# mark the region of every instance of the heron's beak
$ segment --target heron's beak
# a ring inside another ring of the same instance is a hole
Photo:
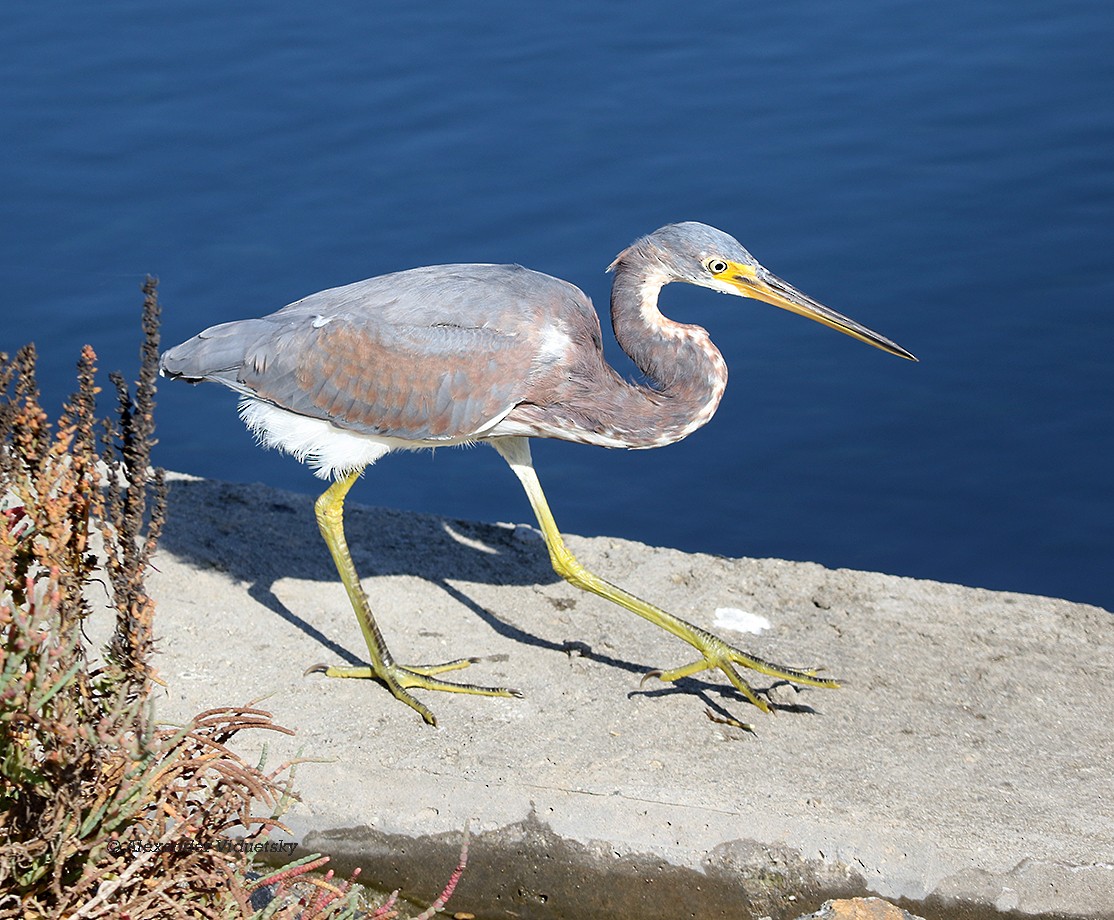
[[[762,301],[798,314],[821,323],[889,353],[916,362],[916,357],[889,339],[814,300],[760,266],[751,266],[732,261],[728,271],[719,276],[724,280],[740,295]]]

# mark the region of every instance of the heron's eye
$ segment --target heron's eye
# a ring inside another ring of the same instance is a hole
[[[715,258],[709,260],[706,264],[707,269],[713,274],[716,275],[722,274],[728,270],[728,265],[724,260]]]

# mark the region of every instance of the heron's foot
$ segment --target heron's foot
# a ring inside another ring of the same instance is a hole
[[[418,712],[428,724],[436,725],[436,719],[431,711],[407,691],[411,689],[418,689],[482,695],[520,698],[524,695],[516,689],[477,685],[440,680],[433,676],[444,672],[463,669],[480,660],[479,658],[463,658],[439,664],[403,666],[392,662],[385,665],[381,671],[370,666],[344,667],[320,665],[311,666],[305,673],[322,673],[327,677],[378,680],[388,688],[394,696]]]
[[[702,658],[690,664],[669,670],[651,670],[642,679],[642,684],[652,677],[664,682],[672,682],[706,670],[721,670],[740,693],[763,712],[772,712],[769,703],[757,695],[751,686],[740,675],[736,669],[736,665],[800,685],[835,689],[841,686],[836,679],[817,677],[819,669],[801,669],[774,664],[735,648],[711,633],[693,627],[694,635],[688,641],[703,654]]]

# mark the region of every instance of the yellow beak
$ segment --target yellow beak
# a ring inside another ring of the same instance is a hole
[[[726,271],[717,276],[743,296],[759,300],[790,311],[821,323],[889,353],[913,361],[918,361],[915,356],[889,339],[814,300],[760,266],[751,266],[732,261]]]

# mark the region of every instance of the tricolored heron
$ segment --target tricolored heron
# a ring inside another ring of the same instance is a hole
[[[281,449],[310,464],[319,478],[335,480],[315,503],[318,524],[356,613],[369,652],[369,667],[325,667],[328,677],[376,678],[433,725],[433,713],[409,692],[412,688],[517,697],[514,690],[449,682],[436,675],[468,666],[474,658],[425,667],[396,664],[374,619],[346,543],[342,521],[344,497],[365,468],[390,451],[488,441],[520,479],[541,528],[555,571],[570,583],[626,607],[698,649],[697,661],[651,674],[668,683],[711,668],[723,671],[735,688],[764,712],[769,707],[738,674],[735,665],[803,685],[837,688],[838,683],[807,670],[776,665],[732,647],[718,637],[600,578],[575,560],[561,537],[531,462],[529,437],[555,438],[605,447],[654,448],[677,442],[711,420],[727,382],[727,365],[703,328],[671,321],[658,311],[658,296],[664,284],[680,281],[759,300],[806,316],[899,357],[916,359],[892,341],[808,297],[766,270],[733,237],[697,221],[667,225],[635,242],[612,262],[611,318],[616,339],[645,377],[645,383],[626,382],[604,359],[600,321],[588,297],[572,284],[516,265],[466,264],[432,266],[393,273],[313,294],[267,316],[217,325],[161,355],[162,374],[191,382],[216,381],[240,393],[240,415],[264,446]]]

